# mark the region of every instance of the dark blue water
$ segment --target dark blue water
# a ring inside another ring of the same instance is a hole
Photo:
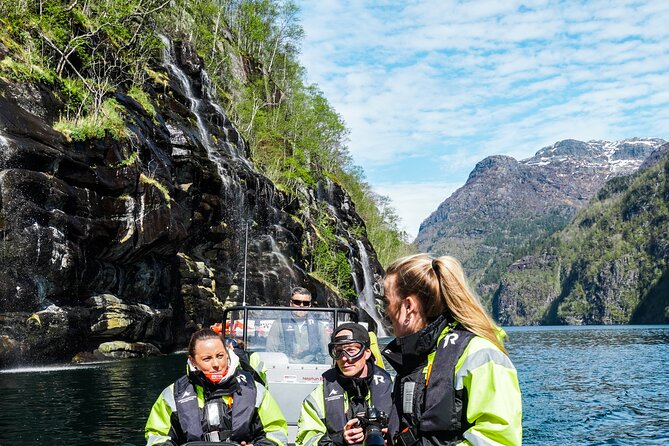
[[[511,339],[507,344],[512,359],[518,370],[524,404],[524,445],[605,445],[669,445],[669,326],[639,327],[522,327],[506,329]],[[119,445],[123,443],[144,444],[143,427],[151,406],[162,389],[184,372],[184,354],[176,354],[163,357],[83,366],[60,366],[0,372],[0,445]]]
[[[519,374],[524,408],[524,445],[541,445],[587,444],[594,445],[669,445],[669,326],[597,327],[524,327],[506,329],[511,339],[508,345],[510,354]]]
[[[0,446],[44,445],[49,446],[119,445],[126,441],[140,445],[144,444],[143,429],[149,412],[159,393],[185,371],[185,354],[175,354],[162,357],[78,366],[54,366],[3,371],[0,376]]]

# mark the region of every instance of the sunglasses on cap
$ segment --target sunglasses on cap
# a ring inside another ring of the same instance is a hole
[[[299,306],[311,306],[311,302],[310,300],[308,301],[304,300],[294,299],[291,298],[290,300],[292,305]]]

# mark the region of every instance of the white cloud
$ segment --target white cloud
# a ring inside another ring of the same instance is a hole
[[[404,193],[404,186],[413,188],[417,178],[425,184],[463,183],[476,162],[493,154],[507,154],[519,159],[530,157],[539,149],[561,139],[619,139],[636,136],[668,137],[669,45],[669,3],[661,1],[619,1],[595,0],[584,2],[541,0],[521,0],[463,2],[452,0],[410,0],[406,2],[333,1],[303,2],[303,24],[306,33],[302,59],[310,80],[317,83],[351,129],[350,150],[356,163],[368,172],[370,183],[377,189],[387,191],[402,218],[409,222],[417,212],[423,220],[446,196],[442,188],[425,186],[421,194]],[[385,169],[397,175],[398,185],[382,185]],[[430,164],[421,167],[417,158]]]
[[[404,224],[403,228],[410,236],[411,241],[416,237],[421,223],[434,211],[442,201],[453,193],[459,187],[463,185],[459,183],[437,182],[402,182],[400,183],[387,183],[376,185],[375,190],[380,194],[391,198],[392,206],[396,209]]]

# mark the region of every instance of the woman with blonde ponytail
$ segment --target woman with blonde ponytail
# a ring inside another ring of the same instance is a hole
[[[394,406],[391,414],[389,430],[396,446],[497,445],[520,445],[522,441],[522,403],[516,370],[507,355],[502,342],[503,332],[492,320],[468,285],[461,265],[455,258],[445,256],[434,259],[424,253],[398,259],[388,267],[384,287],[386,313],[392,322],[395,338],[382,353],[397,372],[393,396]]]

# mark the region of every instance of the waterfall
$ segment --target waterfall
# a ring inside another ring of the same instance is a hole
[[[202,69],[201,73],[202,95],[215,111],[218,116],[223,120],[224,124],[220,127],[228,140],[230,137],[230,132],[234,132],[237,145],[233,144],[228,141],[224,142],[224,144],[228,149],[231,155],[237,159],[242,161],[246,166],[252,169],[252,167],[246,158],[244,157],[245,143],[243,139],[234,127],[228,128],[226,124],[230,123],[230,122],[221,106],[215,101],[216,97],[214,87],[206,71]]]
[[[41,234],[40,230],[41,228],[37,222],[35,222],[31,225],[32,231],[26,227],[25,231],[28,232],[34,232],[36,237],[36,254],[35,261],[38,262],[41,254],[41,249],[42,245]]]
[[[358,290],[358,305],[369,314],[369,316],[377,323],[377,335],[380,337],[388,336],[387,332],[385,331],[382,318],[377,309],[375,301],[373,285],[373,275],[370,268],[369,261],[366,250],[361,240],[356,240],[357,244],[359,248],[364,277],[364,284],[362,288]]]
[[[123,236],[119,238],[119,243],[123,244],[124,243],[131,239],[134,234],[135,230],[135,200],[129,196],[124,198],[125,214],[118,219],[123,222],[125,227],[126,232]],[[145,217],[142,215],[139,216],[141,226],[141,220]]]
[[[47,229],[52,246],[50,257],[50,263],[56,266],[60,269],[66,269],[71,266],[73,262],[71,254],[67,248],[67,239],[64,233],[58,229],[50,225]]]
[[[229,185],[228,176],[223,166],[226,164],[224,159],[213,144],[209,135],[202,111],[202,100],[195,95],[193,91],[191,81],[186,74],[178,65],[173,62],[172,49],[171,41],[165,35],[159,35],[164,45],[163,58],[164,64],[172,76],[177,79],[182,88],[185,95],[189,101],[190,110],[196,118],[198,135],[201,142],[206,149],[209,159],[213,161],[217,167],[218,173],[225,185]],[[226,141],[224,145],[229,151],[230,156],[241,161],[249,167],[249,163],[244,157],[240,156],[236,147]],[[207,96],[211,96],[212,92],[211,84],[207,76],[203,74],[202,78],[203,84],[203,88]],[[220,106],[212,101],[211,98],[206,102],[213,107],[221,116],[227,120]],[[223,129],[227,137],[228,130],[224,127]]]
[[[145,231],[144,230],[143,225],[145,216],[147,215],[147,211],[145,211],[145,195],[141,194],[139,198],[140,198],[139,217],[138,219],[139,227],[138,229],[140,234]]]
[[[266,236],[270,245],[272,255],[274,255],[283,266],[290,270],[291,268],[291,263],[288,259],[281,251],[273,236],[268,233]]]
[[[198,130],[201,141],[206,148],[208,152],[211,150],[211,142],[206,130],[204,123],[204,119],[200,112],[200,108],[201,100],[195,97],[192,90],[191,83],[187,76],[180,67],[177,66],[172,60],[172,47],[171,42],[165,35],[160,35],[161,40],[165,46],[163,56],[165,64],[172,75],[177,78],[183,89],[186,96],[190,103],[190,109],[196,118],[198,126]]]
[[[332,215],[336,216],[340,216],[340,210],[338,209],[332,204],[335,200],[334,184],[330,179],[326,179],[318,184],[317,192],[317,198],[326,204]]]

